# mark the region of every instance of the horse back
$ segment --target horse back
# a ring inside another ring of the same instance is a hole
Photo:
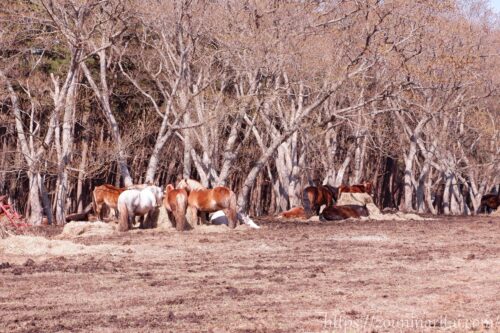
[[[173,190],[169,190],[168,194],[164,197],[163,201],[166,208],[171,211],[175,211],[179,209],[185,210],[188,200],[188,195],[186,190],[184,189],[171,189]]]
[[[231,195],[232,191],[226,187],[220,186],[212,189],[206,189],[194,190],[190,192],[188,198],[188,204],[204,211],[219,210],[229,207],[231,203]]]
[[[368,210],[365,206],[355,205],[344,205],[342,206],[334,206],[326,207],[321,214],[321,218],[324,220],[340,220],[350,218],[358,218],[362,216],[368,216],[369,214]]]
[[[105,203],[115,209],[118,199],[119,195],[127,189],[112,186],[114,185],[105,184],[95,187],[93,191],[94,201],[95,199],[96,204],[101,205],[99,204]]]

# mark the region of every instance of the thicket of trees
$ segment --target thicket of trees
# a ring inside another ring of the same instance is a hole
[[[236,1],[78,0],[7,0],[0,11],[0,193],[8,193],[35,225],[45,215],[62,224],[66,213],[81,210],[91,201],[90,193],[94,186],[108,182],[120,186],[149,181],[164,185],[184,175],[198,179],[206,186],[225,184],[237,192],[239,207],[254,214],[274,213],[299,204],[302,187],[317,179],[335,186],[367,180],[374,181],[376,204],[412,211],[436,213],[440,206],[445,214],[470,214],[478,209],[481,196],[499,182],[499,155],[500,22],[483,1],[428,0]],[[437,197],[443,205],[434,206]]]

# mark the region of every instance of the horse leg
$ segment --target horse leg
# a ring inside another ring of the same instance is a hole
[[[186,217],[186,212],[183,210],[179,208],[178,207],[175,211],[174,216],[175,214],[175,226],[178,232],[179,231],[184,231],[185,227]]]
[[[177,220],[176,214],[174,212],[167,210],[167,212],[168,218],[171,223],[172,226],[176,228],[178,223]]]
[[[198,216],[197,215],[197,208],[192,206],[188,206],[186,215],[188,222],[194,230],[196,228]]]
[[[145,215],[141,215],[139,221],[140,221],[140,225],[139,228],[141,229],[145,229],[145,225],[144,223],[145,219]]]
[[[208,213],[206,212],[198,211],[198,214],[200,225],[208,224],[209,220],[208,217]]]

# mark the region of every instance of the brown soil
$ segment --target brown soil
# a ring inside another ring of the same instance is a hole
[[[425,221],[353,221],[321,223],[261,221],[261,230],[240,230],[224,232],[186,232],[143,230],[70,240],[93,249],[76,255],[44,255],[8,254],[0,246],[0,331],[11,332],[329,332],[441,331],[445,332],[500,331],[500,217],[456,217]],[[47,237],[54,238],[54,233],[48,232]],[[101,253],[99,245],[107,245]]]

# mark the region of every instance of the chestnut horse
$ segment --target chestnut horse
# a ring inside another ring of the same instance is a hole
[[[315,212],[318,216],[321,205],[332,206],[338,199],[338,189],[334,187],[327,185],[322,185],[318,186],[311,186],[307,187],[303,190],[303,194],[302,199],[306,218],[310,218]]]
[[[221,186],[211,189],[207,189],[200,183],[192,179],[182,179],[177,185],[177,189],[185,189],[188,193],[187,219],[194,228],[197,223],[197,211],[209,213],[222,210],[229,220],[229,228],[235,228],[237,223],[237,214],[236,197],[235,193],[228,188]]]
[[[119,195],[126,190],[131,189],[142,189],[151,184],[141,184],[131,185],[125,188],[119,188],[109,184],[106,184],[95,187],[92,194],[92,204],[94,212],[100,220],[103,220],[103,213],[102,209],[104,204],[110,208],[114,210],[116,219],[118,215],[117,204]]]
[[[296,218],[305,219],[306,217],[306,215],[303,207],[299,206],[295,207],[294,207],[287,211],[285,211],[279,214],[278,217],[289,218]]]
[[[352,186],[345,185],[341,185],[338,190],[338,194],[340,197],[340,194],[344,192],[355,193],[366,193],[371,194],[373,185],[372,182],[365,182],[361,184],[350,185]]]
[[[123,191],[118,198],[118,208],[120,217],[119,220],[119,231],[128,231],[132,226],[135,216],[141,216],[141,228],[144,227],[143,222],[144,216],[152,211],[161,205],[163,197],[163,191],[161,187],[151,185],[143,187],[142,189],[131,189]]]
[[[340,206],[334,205],[336,206],[330,206],[325,208],[322,212],[319,217],[321,221],[327,221],[340,220],[350,218],[358,218],[362,216],[368,216],[369,214],[368,210],[366,206],[354,205],[344,205]]]
[[[163,203],[168,212],[169,218],[174,225],[178,231],[183,231],[185,227],[185,223],[186,217],[185,217],[188,200],[188,195],[186,189],[177,189],[171,184],[167,184],[164,195]]]
[[[115,217],[118,217],[117,204],[119,195],[127,189],[125,188],[119,188],[109,184],[105,184],[95,187],[92,194],[92,198],[93,208],[94,212],[100,220],[103,220],[103,213],[102,209],[104,204],[115,211]]]

